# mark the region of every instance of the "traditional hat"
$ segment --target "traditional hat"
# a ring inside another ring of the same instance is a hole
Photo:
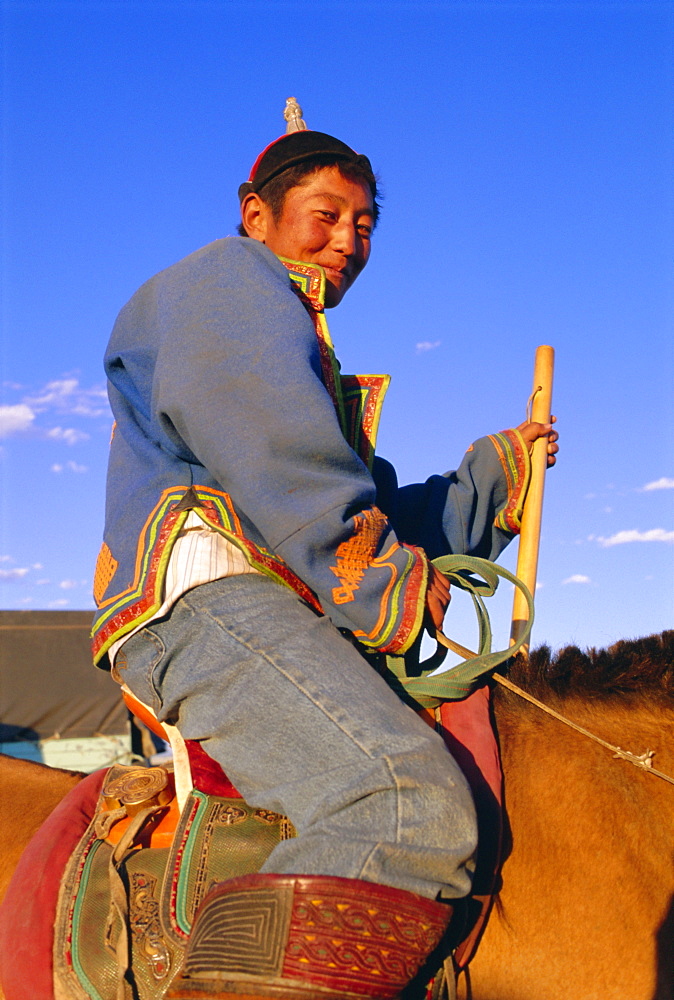
[[[286,133],[272,142],[260,153],[252,167],[248,180],[239,186],[239,198],[241,202],[251,192],[257,193],[269,181],[287,168],[319,156],[327,155],[333,158],[361,164],[372,173],[370,161],[366,156],[357,153],[343,142],[328,134],[308,129],[302,117],[302,110],[293,96],[286,100],[284,115],[287,124]]]

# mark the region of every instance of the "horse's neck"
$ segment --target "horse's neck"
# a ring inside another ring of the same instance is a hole
[[[674,890],[670,861],[674,836],[674,785],[623,759],[616,758],[614,753],[532,706],[512,701],[514,696],[496,699],[495,714],[501,749],[505,784],[505,802],[511,825],[525,841],[531,838],[530,850],[535,854],[537,837],[551,838],[552,844],[566,842],[569,850],[577,849],[580,843],[593,844],[600,858],[607,844],[619,837],[621,845],[612,849],[623,856],[624,864],[634,864],[643,853],[645,830],[651,840],[649,854],[661,853],[663,868],[659,876]],[[653,750],[652,767],[674,778],[674,710],[655,701],[626,697],[593,702],[572,698],[551,702],[557,711],[614,746],[638,756]]]
[[[674,705],[658,699],[631,695],[617,696],[604,699],[575,696],[562,699],[539,694],[539,699],[568,719],[609,744],[638,755],[654,750],[653,766],[674,776]],[[610,752],[600,748],[587,737],[577,733],[559,721],[546,715],[541,709],[523,702],[514,694],[505,694],[499,691],[495,703],[495,713],[502,751],[505,757],[530,745],[534,748],[544,740],[549,743],[550,752],[554,752],[556,747],[575,756],[602,751],[608,761],[613,760]]]

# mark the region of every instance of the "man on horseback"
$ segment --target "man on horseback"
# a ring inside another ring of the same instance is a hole
[[[216,996],[379,997],[396,995],[439,940],[451,917],[451,901],[468,894],[476,839],[474,810],[467,784],[440,737],[392,692],[376,669],[378,653],[405,654],[419,639],[424,626],[440,629],[449,598],[448,584],[428,560],[451,551],[495,558],[516,532],[528,480],[528,445],[548,434],[551,463],[557,448],[551,425],[529,424],[481,439],[471,446],[457,471],[400,489],[391,465],[374,455],[374,438],[387,377],[341,375],[323,313],[336,306],[366,265],[378,214],[376,181],[369,160],[330,135],[305,129],[300,112],[286,117],[292,130],[262,151],[240,191],[242,236],[217,240],[154,277],[135,294],[118,318],[105,358],[116,425],[111,445],[105,536],[95,575],[94,659],[219,763],[250,805],[288,815],[298,835],[277,845],[258,875],[223,883],[208,896],[196,924],[185,974],[171,996]],[[218,949],[207,929],[247,920],[262,922],[267,930],[233,957],[231,945]],[[327,930],[315,929],[313,951],[298,916],[309,898],[324,912]],[[336,943],[342,918],[362,928],[362,947],[344,957]],[[396,941],[371,931],[381,915],[401,931]]]

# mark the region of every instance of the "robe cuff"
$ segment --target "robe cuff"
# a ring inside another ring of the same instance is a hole
[[[402,557],[406,564],[402,572],[395,573],[395,566],[384,556],[374,560],[374,565],[394,571],[390,583],[381,598],[378,620],[374,628],[368,633],[362,630],[354,630],[353,634],[362,644],[383,653],[403,654],[412,646],[423,626],[429,575],[429,560],[423,550],[415,546],[396,543],[396,563]]]
[[[519,534],[523,508],[531,476],[531,462],[528,448],[519,430],[513,428],[489,436],[501,464],[506,482],[507,498],[505,505],[499,510],[494,520],[494,526],[513,535]]]

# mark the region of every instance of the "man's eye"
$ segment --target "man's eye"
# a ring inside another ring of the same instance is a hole
[[[361,237],[368,238],[371,236],[372,230],[370,226],[364,225],[358,225],[357,229]]]
[[[324,217],[332,221],[336,219],[335,213],[327,210],[320,210],[319,214]]]

